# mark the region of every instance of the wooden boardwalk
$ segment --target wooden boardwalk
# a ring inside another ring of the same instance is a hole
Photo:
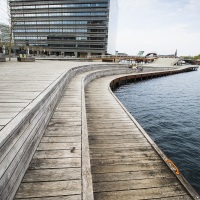
[[[48,61],[39,61],[31,63],[18,63],[14,61],[12,62],[1,63],[0,68],[0,131],[13,119],[29,104],[33,101],[46,89],[57,79],[58,79],[60,75],[73,67],[88,64],[87,62],[83,63],[77,62],[65,62],[51,61],[51,63]]]
[[[88,129],[91,165],[93,181],[94,199],[97,200],[126,200],[149,199],[192,199],[188,193],[176,177],[161,158],[135,124],[109,91],[108,86],[113,77],[106,77],[104,78],[98,79],[90,83],[86,91],[86,105],[88,121]]]
[[[83,87],[83,78],[92,73],[99,71],[93,69],[93,71],[83,73],[72,78],[65,91],[53,115],[29,166],[14,199],[39,200],[93,200],[93,194],[95,200],[126,200],[149,199],[158,199],[187,200],[192,199],[188,192],[162,159],[145,136],[120,103],[116,99],[110,91],[109,86],[110,81],[120,75],[111,76],[97,79],[88,84],[85,98]],[[84,133],[88,127],[89,139],[90,160],[86,155],[87,143]],[[91,185],[90,180],[91,176],[87,174],[91,163],[92,175]],[[87,124],[82,119],[87,113]],[[86,113],[83,108],[86,101]],[[89,191],[88,196],[84,192]]]
[[[57,199],[78,200],[82,199],[82,167],[82,157],[81,146],[82,140],[81,135],[82,131],[81,122],[81,81],[85,74],[81,74],[72,79],[72,80],[67,87],[65,92],[55,111],[46,131],[43,136],[41,141],[34,156],[21,184],[16,196],[15,199],[24,199],[22,198],[30,199],[34,198],[45,199]]]

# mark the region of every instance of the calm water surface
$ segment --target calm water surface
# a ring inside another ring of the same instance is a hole
[[[120,87],[115,92],[116,95],[134,117],[169,158],[172,159],[184,176],[196,190],[200,195],[200,70],[194,72],[184,73],[135,83]]]

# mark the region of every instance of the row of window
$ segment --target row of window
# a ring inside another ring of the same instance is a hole
[[[33,22],[17,22],[14,24],[18,25],[22,25],[26,24],[24,25],[40,24],[42,25],[42,24],[46,25],[47,24],[105,24],[105,21],[37,21],[37,22],[35,21]]]
[[[34,43],[30,43],[27,45],[32,46],[42,46],[40,45],[46,46],[48,45],[48,47],[63,47],[74,48],[78,48],[93,49],[104,49],[104,45],[80,45],[66,44],[46,44],[45,42],[41,42],[36,44]],[[22,45],[24,44],[19,44]]]
[[[91,38],[82,36],[76,37],[48,37],[48,38],[45,36],[16,36],[15,39],[22,40],[48,40],[46,39],[51,40],[99,40],[104,41],[104,38],[95,37]]]
[[[55,44],[51,44],[48,46],[53,47],[66,47],[81,48],[97,48],[102,49],[105,47],[102,45],[71,45],[67,44],[69,45]]]
[[[31,9],[46,8],[69,8],[67,7],[71,8],[75,7],[75,8],[79,7],[77,8],[82,7],[106,7],[109,5],[105,3],[91,3],[89,4],[64,4],[48,5],[37,5],[31,6],[33,5],[27,6],[29,5],[25,6],[26,5],[22,6],[18,6],[12,7],[13,10],[24,9]]]
[[[92,33],[96,32],[94,33],[98,32],[102,32],[101,33],[105,32],[105,30],[99,29],[90,29],[92,30],[84,29],[25,29],[27,30],[23,29],[19,29],[17,30],[13,30],[14,33],[19,32],[73,32],[71,33],[78,32],[86,32],[84,33],[89,32],[94,32]]]
[[[13,16],[18,17],[34,17],[49,16],[101,16],[106,15],[106,12],[78,12],[76,13],[37,13],[31,14],[33,13],[29,14],[13,14]]]

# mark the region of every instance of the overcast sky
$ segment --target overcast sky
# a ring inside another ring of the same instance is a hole
[[[154,51],[160,54],[171,54],[175,53],[176,48],[178,51],[178,55],[196,55],[200,54],[200,0],[119,0],[119,8],[118,31],[118,36],[117,47],[118,51],[122,52],[126,52],[130,54],[137,54],[138,51],[143,50],[147,53],[147,52]]]
[[[173,54],[177,48],[178,52],[178,55],[196,55],[200,54],[200,0],[118,0],[119,4],[117,50],[120,52],[124,52],[133,55],[137,54],[139,50],[143,50],[147,53],[152,51],[161,54]],[[6,0],[0,0],[0,22],[8,23],[8,18],[6,15]]]

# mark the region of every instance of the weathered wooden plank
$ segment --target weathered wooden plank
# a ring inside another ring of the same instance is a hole
[[[82,124],[80,122],[76,122],[75,120],[75,122],[71,121],[65,121],[59,120],[61,121],[57,120],[55,121],[50,121],[49,126],[50,127],[62,126],[63,127],[74,126],[72,127],[79,126]]]
[[[109,154],[113,153],[114,154],[120,154],[124,153],[124,155],[135,154],[153,153],[155,153],[155,151],[149,146],[143,146],[145,147],[141,146],[142,147],[135,145],[137,146],[131,147],[127,147],[126,149],[125,143],[124,148],[122,147],[123,148],[113,147],[109,148],[109,144],[107,147],[108,148],[98,148],[98,146],[95,150],[95,148],[91,148],[90,151],[93,154],[98,154],[102,153],[103,156],[105,153]]]
[[[30,198],[26,199],[28,198],[23,198],[23,200],[81,200],[81,195],[74,195],[72,196],[61,196],[49,197],[35,198]],[[17,199],[19,198],[14,198]]]
[[[114,140],[115,142],[115,140],[120,141],[122,139],[130,139],[134,141],[136,141],[147,140],[142,136],[144,135],[139,134],[135,134],[127,132],[124,132],[124,134],[119,135],[115,134],[117,135],[111,134],[110,136],[109,132],[107,135],[101,135],[93,134],[89,136],[89,140],[95,140],[95,142],[99,141],[100,140],[104,141],[106,144],[106,142],[110,142],[110,140]]]
[[[9,123],[11,119],[0,119],[0,125],[3,126],[4,126]]]
[[[112,135],[114,136],[106,135],[102,136],[94,135],[90,135],[89,140],[93,143],[91,144],[97,143],[95,144],[101,143],[106,144],[115,143],[115,144],[119,143],[123,143],[128,141],[129,142],[147,142],[147,140],[143,137],[138,138],[134,138],[134,135],[132,134],[124,134],[122,135]]]
[[[132,180],[139,179],[139,180],[155,178],[159,177],[166,178],[173,178],[174,176],[170,173],[168,173],[168,169],[166,172],[166,169],[157,169],[155,170],[144,171],[141,173],[140,171],[136,171],[120,172],[102,173],[93,173],[93,183],[100,182],[111,182],[125,180]]]
[[[115,190],[115,191],[124,190],[135,190],[147,188],[157,188],[169,186],[175,186],[177,185],[175,177],[171,178],[164,177],[166,178],[160,177],[156,177],[158,178],[146,179],[140,179],[121,181],[107,182],[103,182],[95,183],[94,186],[94,192],[107,192]]]
[[[90,147],[91,149],[95,148],[93,149],[99,149],[103,148],[103,151],[106,151],[107,149],[116,148],[120,148],[118,149],[124,148],[124,149],[128,148],[132,148],[136,149],[138,147],[144,147],[148,148],[149,146],[148,142],[146,141],[142,143],[143,142],[132,142],[132,144],[130,138],[128,142],[127,140],[127,142],[122,140],[120,143],[114,143],[115,141],[112,143],[104,143],[106,144],[102,143],[103,144],[99,143],[95,143],[91,142],[91,139],[90,142],[91,143]]]
[[[59,123],[58,125],[54,126],[56,125],[52,126],[48,126],[46,130],[49,131],[57,131],[58,132],[63,130],[67,132],[77,132],[77,131],[81,132],[81,126],[67,126],[67,128],[64,126],[60,127],[62,126],[59,126]]]
[[[49,169],[70,168],[80,168],[81,166],[81,162],[80,158],[73,158],[69,157],[71,158],[60,158],[50,159],[46,159],[40,158],[42,159],[37,158],[33,158],[30,164],[29,169]]]
[[[95,200],[136,200],[149,199],[153,199],[157,198],[159,199],[163,197],[164,196],[168,199],[172,199],[177,196],[179,195],[181,196],[186,194],[185,190],[180,186],[166,186],[168,187],[150,188],[137,190],[133,190],[115,191],[117,190],[110,192],[102,192],[96,193],[94,194]],[[189,199],[191,199],[190,197]]]
[[[170,198],[170,199],[177,200],[190,200],[191,198],[191,196],[189,195],[182,195],[180,196],[174,196],[163,198],[154,198],[154,200],[156,199],[159,200],[157,199],[162,200],[166,200]]]
[[[27,170],[27,171],[24,177],[22,182],[26,183],[31,182],[36,182],[43,181],[41,182],[57,181],[74,180],[81,180],[81,168],[65,168],[61,169],[49,169],[31,170]]]
[[[66,128],[56,128],[53,130],[46,130],[44,136],[51,137],[66,137],[79,136],[81,135],[81,131],[70,131],[67,129],[66,131]]]
[[[76,150],[72,153],[71,150],[57,150],[37,151],[36,152],[34,156],[34,158],[76,158],[81,157],[81,151],[78,149]]]
[[[117,129],[112,131],[110,129],[108,130],[105,129],[105,131],[101,130],[97,130],[99,129],[95,130],[89,130],[91,134],[89,135],[92,136],[115,136],[130,135],[130,133],[133,137],[134,138],[144,138],[139,131],[135,130],[137,131],[124,130],[126,129],[124,129],[123,135],[121,130],[118,131]]]
[[[70,150],[74,148],[77,149],[81,149],[81,140],[80,142],[76,142],[75,144],[75,142],[59,143],[40,143],[37,149],[38,150],[68,150],[66,149]]]
[[[157,157],[154,152],[150,152],[142,153],[141,152],[137,153],[129,153],[127,152],[126,154],[122,153],[114,153],[116,154],[110,153],[106,153],[106,151],[103,155],[103,153],[91,153],[91,159],[115,159],[130,158],[142,159],[147,158],[152,158]]]
[[[42,182],[26,183],[22,183],[16,195],[16,198],[25,198],[44,197],[50,197],[66,195],[74,195],[81,194],[81,181],[79,180],[69,180],[71,181],[66,181],[48,182]]]
[[[42,138],[41,142],[44,143],[80,143],[81,141],[81,136],[77,136],[69,137],[71,136],[67,137],[46,137],[46,136]]]
[[[19,103],[13,102],[9,103],[3,102],[4,103],[0,102],[0,108],[23,108],[28,105],[26,104],[28,103]]]
[[[139,164],[144,165],[148,164],[153,165],[159,165],[160,163],[163,164],[163,161],[159,159],[161,158],[158,155],[157,157],[149,158],[145,158],[141,160],[140,159],[136,160],[135,158],[131,158],[115,159],[92,159],[92,166],[98,165],[96,166],[107,165],[113,165],[122,164],[127,165],[134,164],[138,165]]]
[[[62,112],[59,112],[58,114],[58,112],[60,108],[61,110],[65,109],[65,112],[81,112],[81,107],[80,106],[76,106],[76,107],[71,105],[67,105],[69,106],[63,107],[65,106],[59,107],[59,109],[56,109],[57,111],[54,116],[54,118],[61,116],[62,116]]]
[[[21,111],[23,108],[24,107],[11,107],[13,108],[5,107],[0,107],[1,114],[2,113],[7,113],[11,112],[12,113],[16,113],[17,111],[17,113]]]
[[[7,113],[3,112],[3,114],[1,111],[0,115],[0,119],[10,119],[15,117],[18,113],[19,112],[15,112],[13,111],[11,112],[5,112]]]
[[[141,175],[142,173],[142,171],[153,170],[153,171],[159,169],[163,169],[167,167],[163,164],[155,164],[157,165],[151,164],[132,164],[126,165],[128,164],[121,164],[123,163],[116,165],[108,165],[92,166],[92,172],[95,173],[103,173],[120,172],[124,172],[137,171],[141,171]]]

